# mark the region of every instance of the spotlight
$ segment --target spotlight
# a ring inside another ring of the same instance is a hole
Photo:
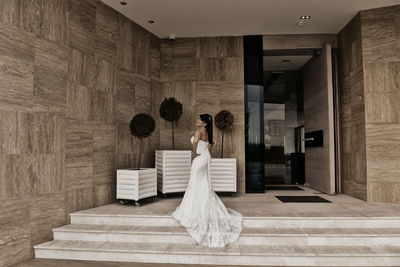
[[[148,23],[153,24],[154,22],[154,20],[149,20]]]
[[[120,4],[123,5],[127,5],[127,2],[123,1],[121,1]]]
[[[301,16],[300,19],[310,19],[312,17],[310,16]]]

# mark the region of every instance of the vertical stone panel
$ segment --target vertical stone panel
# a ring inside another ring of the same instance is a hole
[[[1,201],[0,206],[0,219],[1,223],[0,232],[1,239],[0,252],[0,266],[12,266],[20,262],[28,260],[32,257],[30,250],[31,250],[30,240],[29,211],[29,201],[26,199],[15,199],[13,200]]]
[[[20,20],[21,22],[21,0],[4,0],[0,1],[0,22],[3,23],[8,24],[12,24],[16,26],[20,26],[21,25]]]
[[[114,62],[116,61],[116,51],[117,46],[116,41],[117,41],[118,25],[118,13],[101,2],[99,0],[96,4],[96,22],[95,53],[100,56]]]
[[[379,8],[360,12],[361,20],[362,48],[362,55],[364,62],[365,108],[366,132],[366,155],[367,175],[368,201],[379,202],[387,202],[400,203],[397,191],[400,186],[400,172],[398,168],[399,149],[397,135],[400,125],[400,109],[399,105],[400,95],[399,79],[400,45],[400,34],[398,21],[400,12],[400,5],[390,7]]]
[[[68,51],[67,47],[57,45],[52,42],[46,41],[43,39],[37,39],[35,47],[34,74],[33,85],[34,83],[34,111],[45,111],[65,113],[66,104],[65,102],[66,98],[67,84],[68,58]]]
[[[67,97],[66,101],[67,105],[66,116],[67,118],[84,120],[88,120],[90,116],[91,110],[91,105],[92,103],[91,98],[92,94],[89,88],[85,86],[81,86],[73,83],[68,83]]]
[[[87,86],[92,86],[96,76],[95,65],[96,64],[94,55],[91,53],[87,53],[79,49],[71,48],[69,57],[68,80],[73,83],[80,85]]]
[[[119,69],[117,73],[116,91],[116,121],[119,122],[129,123],[133,116],[135,112],[135,81],[136,79],[134,74],[123,70]]]
[[[160,61],[160,41],[157,37],[152,35],[150,38],[150,73],[151,78],[156,79],[160,79],[160,68],[161,70]]]
[[[115,95],[111,93],[106,92],[97,90],[91,90],[91,103],[90,107],[91,109],[89,119],[95,122],[102,122],[108,124],[114,123],[115,119]]]
[[[0,100],[1,102],[0,109],[4,110],[25,111],[32,111],[33,76],[34,58],[34,48],[35,42],[34,35],[12,25],[0,24]]]
[[[93,153],[93,128],[91,124],[83,121],[73,120],[67,120],[66,125],[66,143],[65,166],[65,183],[66,189],[91,187],[93,184],[93,163],[92,159]]]
[[[175,40],[173,43],[167,40],[161,41],[161,72],[160,76],[162,80],[170,80],[195,81],[197,73],[196,62],[197,44],[198,40],[194,38],[187,38]]]
[[[40,30],[38,36],[42,38],[50,40],[60,44],[66,44],[67,36],[67,1],[63,0],[53,0],[49,1],[45,0],[40,1],[40,19],[39,28]],[[32,0],[37,1],[39,0]]]
[[[362,48],[362,39],[360,29],[360,16],[356,15],[342,30],[338,36],[340,89],[339,93],[340,103],[340,113],[341,151],[342,151],[341,158],[341,169],[342,189],[343,193],[366,200],[367,198],[367,192],[366,167],[365,163],[366,159],[365,148],[365,117],[364,84],[363,59],[361,54]],[[355,171],[354,166],[359,168]]]
[[[135,72],[135,59],[134,50],[133,37],[132,39],[133,33],[133,22],[128,19],[123,15],[119,14],[118,19],[118,26],[117,49],[117,66],[127,71],[131,72]]]
[[[29,196],[30,190],[30,180],[34,172],[33,167],[33,163],[30,157],[28,156],[16,154],[10,155],[6,155],[2,154],[0,164],[2,168],[0,172],[1,193],[0,198],[4,200],[13,199],[25,199]],[[21,168],[22,165],[25,168]]]
[[[91,52],[95,46],[96,17],[96,8],[95,4],[91,1],[85,0],[68,0],[68,40],[71,47],[77,48],[87,52]]]
[[[97,123],[93,125],[93,177],[95,185],[99,184],[108,183],[115,183],[115,175],[116,171],[115,166],[115,151],[116,127],[113,125],[108,125]]]
[[[138,113],[143,113],[150,114],[151,112],[151,99],[152,101],[151,94],[151,82],[149,79],[138,76],[135,79],[135,112]]]
[[[342,176],[344,193],[373,202],[400,202],[395,191],[400,184],[398,169],[395,160],[398,156],[395,133],[400,123],[399,117],[400,111],[397,103],[400,99],[399,92],[399,39],[398,23],[400,6],[392,6],[362,11],[339,33],[340,65],[341,136],[342,158]]]
[[[116,168],[136,167],[138,141],[131,137],[128,125],[137,110],[155,115],[153,101],[159,92],[160,64],[160,40],[156,37],[98,0],[0,0],[0,201],[0,218],[2,226],[0,230],[0,265],[9,266],[32,257],[32,246],[50,240],[52,236],[51,229],[67,223],[68,213],[115,201],[115,184]],[[154,150],[159,148],[159,128],[152,139],[144,141],[143,166],[150,167],[154,165]]]
[[[94,80],[93,89],[107,92],[115,94],[116,92],[116,69],[115,65],[111,62],[101,58],[97,57],[96,56],[94,70],[95,71],[94,76]]]
[[[33,246],[49,241],[53,239],[53,234],[52,229],[63,225],[67,223],[65,216],[65,198],[64,194],[56,194],[43,194],[38,196],[32,197],[29,206],[30,236],[31,242],[31,246]]]
[[[10,154],[31,153],[33,148],[32,139],[32,135],[30,117],[31,119],[30,113],[9,111],[0,111],[0,117],[1,121],[0,128],[0,153],[5,154]]]
[[[135,24],[133,28],[132,44],[134,45],[134,72],[141,75],[145,76],[149,76],[150,66],[150,34],[139,26]]]
[[[116,197],[116,190],[115,188],[116,186],[114,182],[112,183],[99,184],[94,187],[93,199],[94,197],[94,206],[100,206],[108,204],[115,201]]]
[[[66,216],[67,218],[70,213],[77,211],[87,209],[94,207],[94,198],[93,187],[87,187],[83,188],[80,188],[67,190],[65,194],[65,206]]]

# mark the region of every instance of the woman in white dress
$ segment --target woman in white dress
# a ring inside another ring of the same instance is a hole
[[[223,247],[237,240],[242,230],[242,215],[233,209],[227,208],[213,190],[211,185],[209,168],[210,166],[211,156],[209,150],[213,144],[213,126],[211,114],[202,114],[197,118],[196,125],[197,129],[191,139],[192,145],[192,163],[189,182],[185,193],[181,202],[176,209],[171,215],[183,226],[186,228],[189,233],[199,245],[210,247]]]

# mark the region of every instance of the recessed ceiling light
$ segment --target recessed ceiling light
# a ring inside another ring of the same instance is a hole
[[[123,1],[121,1],[120,4],[123,5],[127,5],[127,2]]]
[[[301,16],[300,19],[310,19],[312,17],[310,16]]]
[[[147,21],[151,24],[153,24],[155,22],[152,20]]]

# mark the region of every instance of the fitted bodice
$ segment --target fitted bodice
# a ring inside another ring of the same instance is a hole
[[[203,153],[203,152],[208,150],[208,146],[209,142],[207,141],[205,141],[200,139],[197,146],[197,151],[195,151],[199,154]],[[191,142],[193,145],[194,137],[195,136],[192,136],[191,138]]]

